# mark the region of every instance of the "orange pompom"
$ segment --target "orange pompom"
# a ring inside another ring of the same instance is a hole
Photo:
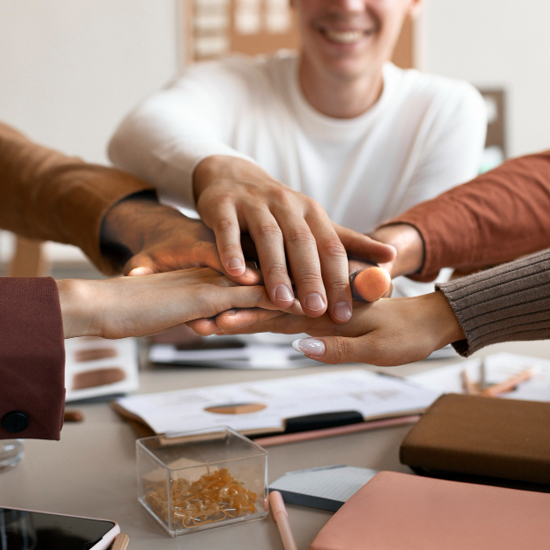
[[[364,300],[368,302],[373,302],[379,300],[387,292],[391,285],[391,278],[388,272],[380,267],[374,266],[358,273],[353,280],[353,290]]]

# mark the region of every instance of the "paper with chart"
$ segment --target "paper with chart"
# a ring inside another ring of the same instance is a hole
[[[372,372],[356,369],[328,373],[282,378],[264,381],[206,387],[122,398],[115,402],[125,411],[136,416],[144,422],[157,434],[171,433],[220,426],[228,426],[244,433],[284,431],[285,419],[315,414],[346,411],[357,411],[366,419],[385,418],[412,414],[425,410],[440,393],[418,383]]]

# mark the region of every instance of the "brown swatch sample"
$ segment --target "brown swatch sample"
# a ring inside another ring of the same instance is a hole
[[[107,348],[90,348],[78,350],[74,352],[74,358],[76,362],[84,362],[103,359],[108,358],[117,357],[117,349],[110,347]]]
[[[127,377],[123,369],[119,367],[110,367],[112,368],[107,368],[84,371],[76,374],[73,376],[72,390],[79,390],[111,384],[122,381]]]
[[[266,408],[266,405],[259,403],[241,403],[237,404],[231,404],[214,406],[205,408],[206,411],[208,412],[220,414],[247,414],[260,411]]]

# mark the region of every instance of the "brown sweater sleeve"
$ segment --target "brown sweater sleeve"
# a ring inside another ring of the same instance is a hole
[[[463,185],[454,188],[432,200],[420,204],[384,224],[407,223],[417,228],[423,237],[425,245],[425,256],[422,270],[410,278],[421,281],[433,281],[442,267],[450,267],[465,270],[499,264],[550,247],[550,150],[540,153],[513,159]]]
[[[59,439],[63,421],[64,401],[64,362],[65,358],[62,320],[57,285],[52,278],[0,278],[0,439],[21,438]]]
[[[455,342],[453,347],[462,355],[467,356],[488,345],[501,342],[512,341],[550,339],[550,250],[546,250],[518,260],[446,283],[438,284],[437,288],[443,292],[450,304],[466,336],[466,340]]]
[[[88,164],[77,158],[70,158],[29,141],[26,137],[10,127],[0,123],[0,227],[32,239],[49,240],[75,245],[82,249],[95,265],[106,274],[114,274],[118,269],[100,254],[100,232],[102,220],[109,209],[123,198],[152,187],[124,172],[106,167]]]

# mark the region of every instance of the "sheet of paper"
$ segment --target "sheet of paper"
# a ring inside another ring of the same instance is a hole
[[[535,374],[532,379],[522,383],[513,391],[500,395],[505,398],[541,401],[550,401],[550,361],[534,357],[507,353],[498,353],[485,357],[486,383],[490,385],[501,382],[513,375],[528,368],[535,368]],[[461,378],[461,370],[466,369],[470,378],[474,383],[478,383],[480,379],[481,358],[470,359],[448,366],[438,368],[409,376],[408,380],[413,380],[442,393],[464,393]]]
[[[178,432],[220,426],[229,426],[238,431],[283,430],[285,419],[314,414],[356,410],[366,418],[395,416],[423,410],[430,405],[440,393],[414,382],[357,369],[256,382],[216,386],[121,398],[116,402],[130,412],[140,416],[157,434]],[[243,404],[259,404],[261,410],[244,414],[223,414],[206,410],[216,407],[236,407]]]
[[[155,344],[150,347],[149,359],[152,363],[190,365],[235,369],[290,369],[314,365],[315,361],[307,358],[301,353],[296,351],[289,345],[274,345],[259,343],[251,343],[239,348],[222,348],[193,350],[179,349],[175,346],[170,344]]]

